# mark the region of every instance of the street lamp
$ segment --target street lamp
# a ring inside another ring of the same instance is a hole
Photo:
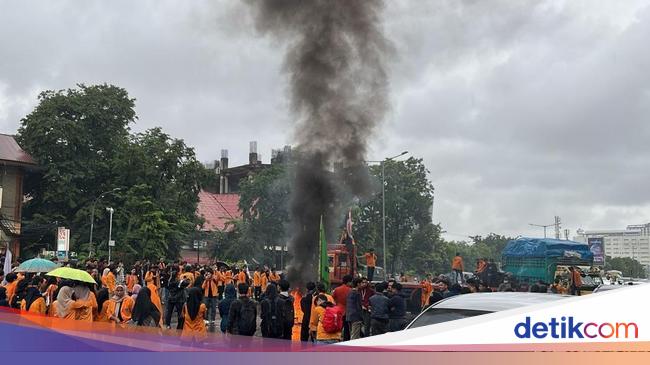
[[[383,243],[383,262],[385,278],[388,279],[387,261],[386,248],[386,225],[385,202],[385,162],[390,161],[407,154],[409,151],[404,151],[400,154],[392,157],[386,158],[381,161],[366,161],[371,162],[380,163],[382,168],[382,221]]]
[[[112,207],[108,207],[107,206],[106,211],[108,211],[110,215],[109,224],[109,228],[108,247],[108,262],[110,265],[111,259],[111,247],[112,241],[111,243],[112,229],[112,223],[114,210]]]
[[[123,189],[119,187],[108,191],[101,193],[93,202],[91,210],[91,224],[90,228],[89,247],[89,258],[92,257],[93,253],[93,240],[94,218],[94,214],[96,203],[102,198],[106,195],[107,195]]]

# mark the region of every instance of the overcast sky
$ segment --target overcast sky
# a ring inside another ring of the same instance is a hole
[[[376,133],[368,159],[381,159],[408,149],[411,155],[424,158],[436,190],[434,221],[441,223],[452,240],[475,234],[542,235],[542,231],[527,224],[551,224],[556,214],[573,233],[577,229],[624,228],[627,224],[650,223],[650,93],[650,4],[646,1],[409,1],[390,1],[385,11],[385,34],[394,44],[397,56],[390,68],[392,110]],[[246,7],[237,1],[1,1],[0,22],[0,133],[15,133],[22,118],[32,110],[40,90],[71,88],[77,83],[110,83],[126,88],[135,101],[139,119],[133,129],[138,132],[157,125],[194,148],[202,162],[218,158],[222,147],[230,151],[231,166],[247,161],[248,141],[256,140],[264,161],[268,162],[273,148],[292,143],[291,120],[288,110],[285,75],[281,74],[284,44],[256,35]]]

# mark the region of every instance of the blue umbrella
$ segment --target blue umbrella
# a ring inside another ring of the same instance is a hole
[[[53,270],[59,266],[57,264],[49,260],[39,258],[35,258],[26,261],[20,264],[18,268],[14,271],[19,272],[29,272],[36,273],[41,272],[45,273]]]

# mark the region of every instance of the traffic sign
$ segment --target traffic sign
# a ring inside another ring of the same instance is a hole
[[[115,245],[115,240],[109,240],[108,245],[112,247],[116,246]]]

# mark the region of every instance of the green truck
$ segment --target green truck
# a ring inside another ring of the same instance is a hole
[[[539,281],[547,283],[552,283],[558,273],[565,272],[569,266],[575,266],[587,271],[593,264],[593,256],[587,244],[573,241],[542,238],[529,238],[523,237],[508,242],[502,253],[502,270],[511,274],[520,283],[533,284]]]

